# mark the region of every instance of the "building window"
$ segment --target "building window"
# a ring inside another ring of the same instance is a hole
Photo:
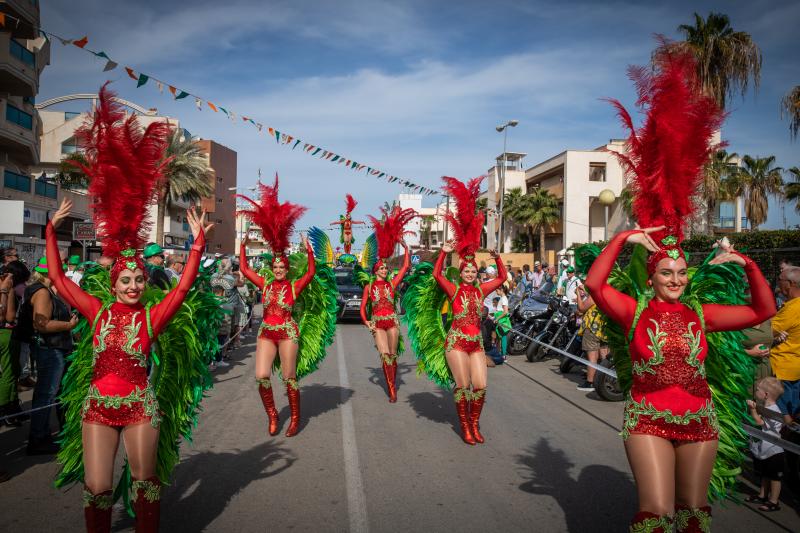
[[[189,232],[190,230],[189,223],[185,221],[182,224],[183,231],[185,232]]]
[[[4,170],[4,186],[8,188],[28,193],[30,193],[31,178],[30,177],[7,170]]]
[[[223,182],[223,178],[221,177],[219,177],[217,178],[219,183],[222,183]]]
[[[222,224],[223,222],[223,220],[218,218],[217,220],[216,218],[216,223],[218,224]]]
[[[61,144],[61,154],[72,154],[78,152],[79,150],[76,139],[73,137],[68,139]]]
[[[217,198],[217,202],[220,203],[222,203],[223,202],[222,198]]]
[[[68,112],[64,112],[64,117],[65,121],[67,121],[73,118],[80,116],[82,114],[79,112],[74,112],[66,111]]]
[[[16,40],[12,39],[10,41],[10,54],[31,67],[35,67],[35,55]]]
[[[48,198],[56,199],[57,195],[57,188],[55,184],[48,182],[42,179],[37,178],[35,181],[35,194],[41,196]]]
[[[8,103],[6,111],[6,120],[17,124],[27,129],[32,129],[33,124],[32,115],[23,111]]]
[[[590,163],[590,169],[589,180],[595,182],[606,182],[606,163]]]

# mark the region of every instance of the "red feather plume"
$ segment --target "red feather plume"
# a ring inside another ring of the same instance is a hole
[[[641,67],[629,67],[629,76],[636,86],[638,97],[636,104],[645,115],[644,125],[637,130],[629,113],[618,100],[609,100],[616,108],[623,125],[630,133],[626,154],[615,154],[625,169],[634,194],[633,211],[641,227],[665,225],[667,229],[654,236],[657,241],[667,235],[674,235],[680,243],[683,238],[683,229],[690,220],[696,208],[693,198],[702,179],[703,167],[715,151],[721,147],[712,143],[712,136],[722,125],[725,115],[713,99],[703,94],[696,76],[696,60],[690,52],[670,51],[658,55],[654,71]]]
[[[346,211],[347,215],[350,215],[351,213],[355,208],[357,204],[357,201],[350,194],[346,194]]]
[[[403,209],[398,205],[393,205],[391,208],[381,207],[382,219],[377,219],[369,214],[368,217],[371,221],[378,245],[378,251],[377,255],[379,259],[389,258],[393,255],[395,247],[406,233],[413,233],[405,231],[405,226],[414,218],[418,215],[416,211],[410,208]]]
[[[470,180],[466,185],[461,181],[455,178],[446,176],[442,178],[445,183],[443,189],[455,202],[456,213],[447,213],[446,218],[453,228],[456,242],[456,250],[462,260],[467,256],[473,256],[480,244],[480,238],[484,223],[484,214],[477,211],[477,200],[480,195],[480,186],[485,176],[481,176]]]
[[[290,238],[296,223],[308,208],[288,202],[280,203],[278,199],[278,176],[276,172],[274,186],[258,183],[260,197],[258,203],[245,195],[235,195],[252,205],[252,209],[240,209],[237,214],[244,215],[261,228],[264,240],[269,244],[274,254],[283,254],[288,247]]]
[[[108,82],[100,89],[97,106],[92,117],[76,131],[75,136],[85,154],[86,164],[72,163],[86,174],[89,182],[88,193],[92,201],[92,213],[98,236],[102,243],[104,256],[119,257],[121,251],[131,248],[139,250],[148,239],[151,222],[148,218],[149,207],[155,200],[157,185],[163,175],[163,170],[169,160],[164,157],[171,128],[167,122],[156,122],[143,129],[134,113],[126,118],[123,107],[114,100],[115,94],[107,88]]]

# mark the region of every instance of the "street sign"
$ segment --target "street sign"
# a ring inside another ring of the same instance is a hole
[[[412,255],[411,260],[411,264],[416,265],[420,263],[420,256],[418,255]]]
[[[96,238],[95,232],[95,228],[93,223],[75,222],[73,224],[73,239],[80,241],[94,241]]]

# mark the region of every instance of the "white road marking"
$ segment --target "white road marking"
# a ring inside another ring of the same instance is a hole
[[[365,492],[359,464],[358,453],[355,434],[354,419],[350,401],[344,401],[339,409],[341,414],[342,426],[343,449],[350,532],[365,533],[369,530],[368,524]],[[349,389],[350,387],[341,335],[337,327],[336,339],[340,385],[342,389],[342,399],[347,400],[344,390]]]

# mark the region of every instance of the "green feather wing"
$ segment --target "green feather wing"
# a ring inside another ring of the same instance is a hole
[[[334,252],[329,238],[326,232],[316,226],[312,226],[308,231],[308,239],[311,244],[314,251],[314,255],[317,260],[332,265],[334,262]]]
[[[378,260],[377,253],[378,255],[377,239],[374,233],[372,233],[366,238],[361,254],[360,263],[363,268],[371,272],[373,266]]]
[[[715,501],[727,498],[740,473],[748,443],[748,437],[742,426],[747,410],[746,401],[750,396],[756,369],[756,361],[746,354],[742,342],[745,336],[739,331],[706,333],[708,352],[705,363],[708,384],[711,390],[720,428],[719,444],[708,494],[710,500]],[[713,254],[694,271],[682,299],[687,305],[698,311],[702,318],[702,304],[741,305],[745,303],[744,297],[747,285],[742,268],[732,263],[717,265],[708,264]]]
[[[450,390],[453,384],[453,378],[445,357],[445,342],[446,334],[442,321],[442,308],[447,298],[432,275],[433,265],[429,263],[421,263],[408,278],[408,286],[402,300],[406,312],[403,319],[408,326],[408,335],[417,360],[417,374],[425,374],[440,387]]]
[[[297,298],[293,311],[293,315],[299,327],[300,335],[297,359],[296,375],[298,380],[314,372],[325,357],[327,348],[332,342],[334,337],[338,307],[337,300],[338,291],[333,270],[329,265],[317,261],[315,276]],[[303,275],[307,269],[307,254],[291,254],[290,259],[290,274],[294,280]],[[279,368],[279,358],[276,358],[276,368]]]

